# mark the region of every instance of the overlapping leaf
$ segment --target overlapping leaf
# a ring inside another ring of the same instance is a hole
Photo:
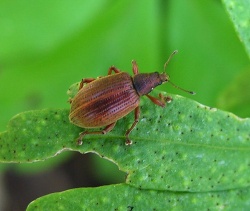
[[[215,192],[205,193],[176,193],[167,191],[163,191],[141,190],[125,184],[120,184],[118,185],[113,185],[96,188],[90,188],[69,190],[64,192],[51,194],[36,200],[29,205],[27,211],[40,210],[126,210],[130,211],[135,210],[211,210],[247,210],[250,205],[250,189],[248,188],[235,190]],[[239,203],[235,203],[236,200]]]

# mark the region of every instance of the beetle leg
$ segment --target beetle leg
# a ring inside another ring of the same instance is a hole
[[[113,70],[115,73],[120,73],[121,71],[117,68],[115,66],[111,66],[108,71],[108,75],[111,75],[112,73]]]
[[[97,79],[93,78],[85,78],[84,80],[83,78],[79,86],[79,91],[83,86],[85,82],[86,84],[91,82]]]
[[[167,101],[167,103],[171,102],[172,98],[168,96],[163,96],[160,92],[159,97],[160,99],[154,97],[147,94],[146,95],[153,103],[159,106],[164,107],[165,107],[166,103]]]
[[[128,138],[130,137],[128,137],[131,132],[137,124],[139,122],[140,112],[140,107],[138,107],[140,106],[136,107],[134,111],[135,111],[134,116],[135,114],[135,118],[134,122],[131,127],[127,130],[125,134],[126,138],[126,140],[125,144],[127,145],[131,145],[132,143],[132,141]]]
[[[165,96],[161,93],[159,93],[159,96],[162,102],[166,103],[170,103],[172,100],[173,99],[169,96]]]
[[[132,60],[132,68],[134,75],[138,74],[139,73],[138,66],[136,62],[137,61]]]
[[[106,126],[103,130],[97,131],[85,131],[81,133],[80,134],[78,139],[77,142],[78,145],[82,145],[82,140],[85,135],[90,134],[105,134],[111,131],[114,127],[116,123],[115,121],[114,123],[112,123]]]

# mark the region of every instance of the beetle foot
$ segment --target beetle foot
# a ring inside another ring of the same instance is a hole
[[[172,97],[168,96],[165,96],[164,98],[165,102],[170,103],[172,101]]]
[[[82,137],[86,135],[86,132],[81,132],[83,133],[80,133],[76,143],[78,144],[76,145],[82,145],[83,143],[82,139],[84,138]]]
[[[129,139],[127,139],[125,143],[125,145],[128,145],[126,146],[132,145],[133,142]]]
[[[77,145],[82,145],[83,144],[82,139],[77,139]]]

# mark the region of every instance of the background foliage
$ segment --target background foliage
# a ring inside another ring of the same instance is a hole
[[[131,59],[137,60],[141,72],[162,71],[164,63],[173,50],[178,49],[179,53],[171,62],[168,68],[172,81],[183,87],[196,91],[197,95],[191,97],[195,100],[212,107],[216,107],[233,112],[242,117],[249,117],[250,109],[249,82],[249,41],[249,0],[231,1],[224,0],[222,4],[219,0],[207,1],[192,0],[188,1],[175,0],[167,1],[130,1],[98,0],[94,2],[80,1],[71,2],[66,0],[56,1],[39,0],[35,2],[29,0],[21,1],[8,1],[2,0],[0,4],[0,102],[0,130],[5,132],[7,123],[11,117],[20,112],[36,109],[49,108],[69,108],[65,92],[71,84],[85,77],[94,77],[105,75],[109,66],[114,65],[131,73]],[[181,93],[168,85],[163,85],[160,89],[174,93]],[[54,166],[49,159],[45,164],[37,165]],[[27,167],[20,167],[24,171],[29,171],[31,164]],[[99,169],[103,164],[97,164]],[[233,21],[229,19],[228,13]],[[60,158],[57,162],[62,162]]]

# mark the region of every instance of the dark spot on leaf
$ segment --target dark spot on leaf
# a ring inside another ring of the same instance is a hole
[[[132,211],[134,207],[132,206],[127,206],[128,210],[128,211]],[[117,208],[117,210],[118,210],[118,209]]]

